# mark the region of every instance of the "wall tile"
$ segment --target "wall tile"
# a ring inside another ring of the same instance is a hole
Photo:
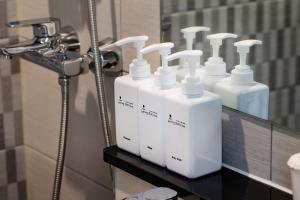
[[[300,153],[300,138],[299,134],[294,134],[291,132],[277,126],[273,126],[272,137],[272,174],[272,181],[281,185],[288,188],[291,188],[290,177],[289,169],[286,163],[290,156],[296,153]]]
[[[263,123],[259,120],[243,115],[239,114],[239,113],[228,108],[223,108],[223,163],[239,169],[249,173],[266,179],[270,179],[271,151],[271,125],[268,123]]]
[[[127,0],[125,1],[121,1],[121,38],[138,35],[149,35],[149,41],[147,41],[147,44],[158,43],[160,42],[160,35],[161,37],[160,28],[160,0],[154,0],[150,1],[146,0]],[[126,47],[123,51],[124,64],[124,68],[128,70],[129,63],[135,58],[136,52],[135,48],[131,47]],[[151,65],[153,70],[160,65],[160,57],[156,54],[152,54],[150,55],[146,55],[145,57]]]
[[[48,157],[40,153],[29,147],[26,147],[26,161],[27,165],[26,170],[27,177],[28,199],[33,200],[50,200],[51,196],[53,181],[55,166],[55,161]],[[113,195],[112,190],[101,186],[79,173],[68,168],[65,168],[64,172],[62,188],[61,195],[61,199],[68,200],[91,200],[98,199],[113,200]]]
[[[26,192],[26,185],[25,181],[19,181],[21,182],[17,182],[9,184],[4,186],[0,186],[0,199],[3,200],[25,200],[27,199]]]
[[[24,165],[24,150],[23,146],[16,146],[18,147],[8,149],[0,150],[0,187],[5,186],[12,183],[20,182],[25,180]]]

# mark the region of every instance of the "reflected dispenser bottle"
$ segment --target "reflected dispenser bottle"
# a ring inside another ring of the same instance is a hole
[[[221,122],[221,112],[222,108],[220,96],[203,90],[203,86],[200,80],[200,76],[195,74],[196,68],[195,64],[199,61],[203,51],[197,50],[187,50],[185,51],[177,52],[167,57],[168,61],[184,57],[188,63],[189,73],[182,82],[181,92],[177,93],[170,93],[165,96],[165,111],[166,115],[163,121],[164,130],[166,134],[166,162],[167,168],[173,171],[189,178],[196,178],[203,175],[211,173],[220,169],[222,162],[222,145]]]
[[[226,64],[220,56],[219,58],[219,53],[220,47],[222,44],[222,40],[226,39],[227,38],[237,38],[237,35],[229,33],[216,33],[218,34],[213,34],[206,36],[208,37],[206,38],[210,40],[210,44],[212,47],[213,56],[209,58],[207,62],[205,62],[204,73],[203,79],[204,88],[209,91],[214,92],[214,87],[217,82],[222,79],[230,76],[230,74],[226,72]]]
[[[127,75],[116,78],[115,83],[115,107],[116,129],[116,139],[118,147],[125,150],[137,155],[140,155],[139,146],[138,114],[138,103],[139,97],[138,90],[140,86],[144,86],[148,84],[151,84],[153,80],[151,76],[150,66],[146,60],[144,60],[140,50],[145,46],[145,42],[148,40],[148,36],[137,36],[135,37],[130,37],[122,39],[116,42],[115,45],[122,46],[129,43],[133,43],[136,48],[137,52],[137,58],[133,60],[129,67],[129,75]]]
[[[181,29],[181,33],[183,33],[183,36],[186,41],[186,50],[192,50],[193,48],[193,44],[196,37],[196,33],[201,32],[206,32],[210,31],[210,29],[209,27],[197,26],[191,26],[193,27],[189,27]],[[179,64],[176,68],[176,77],[178,82],[179,82],[184,79],[185,75],[187,75],[189,70],[187,66],[188,65],[184,58],[182,58],[179,60]],[[197,73],[200,73],[200,76],[202,76],[204,70],[200,63],[196,63]]]
[[[254,45],[261,45],[263,41],[255,40],[242,40],[233,44],[237,47],[237,51],[239,54],[240,60],[240,64],[235,66],[231,73],[230,77],[224,79],[216,83],[214,92],[220,95],[222,99],[223,105],[227,106],[260,118],[268,119],[269,92],[268,86],[254,81],[253,75],[253,71],[250,66],[246,64],[247,55],[250,51],[250,47]]]
[[[146,54],[151,52],[158,51],[161,56],[162,66],[158,68],[154,74],[154,80],[153,84],[144,86],[139,88],[139,102],[138,106],[139,114],[140,145],[141,157],[149,161],[161,166],[165,166],[165,145],[166,141],[165,134],[166,134],[162,126],[163,122],[163,118],[166,114],[164,113],[164,109],[165,105],[163,100],[165,95],[171,93],[178,92],[179,90],[176,84],[176,77],[175,70],[169,67],[166,58],[171,52],[171,48],[174,47],[174,43],[163,43],[159,44],[154,44],[147,47],[141,50],[142,54]]]

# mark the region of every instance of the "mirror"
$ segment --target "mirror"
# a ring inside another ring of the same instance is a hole
[[[219,53],[226,63],[226,69],[227,73],[231,73],[235,66],[240,62],[236,47],[234,43],[241,40],[252,39],[261,40],[263,44],[251,47],[247,62],[253,71],[254,79],[261,86],[268,86],[268,91],[248,93],[248,95],[241,95],[233,101],[235,94],[229,93],[241,86],[234,85],[228,86],[227,82],[219,83],[224,86],[219,86],[218,93],[226,92],[220,96],[230,99],[229,103],[223,100],[223,104],[249,114],[278,123],[290,129],[300,131],[300,56],[300,14],[298,11],[300,4],[298,0],[284,1],[263,1],[237,0],[233,1],[213,0],[161,0],[161,36],[162,42],[173,42],[175,45],[173,52],[186,50],[186,42],[180,29],[192,26],[203,26],[210,27],[210,32],[204,32],[196,33],[193,48],[204,51],[201,60],[201,66],[205,63],[212,54],[212,49],[206,35],[218,33],[233,33],[238,35],[238,39],[225,39]],[[253,89],[253,87],[246,87],[242,92],[248,91]],[[175,65],[180,65],[182,68],[183,63],[172,63]],[[253,99],[258,98],[257,102],[253,104]]]

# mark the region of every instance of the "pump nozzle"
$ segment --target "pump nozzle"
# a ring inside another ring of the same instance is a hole
[[[115,43],[116,46],[122,46],[126,44],[133,43],[135,48],[136,48],[137,54],[136,52],[137,58],[137,62],[142,62],[143,60],[143,58],[141,52],[140,52],[143,47],[145,46],[145,42],[149,39],[148,36],[132,36],[134,37],[129,37],[119,40],[116,42]]]
[[[207,39],[211,40],[210,41],[210,45],[212,46],[213,54],[213,58],[218,58],[219,56],[219,50],[223,40],[229,38],[235,38],[239,37],[235,34],[227,33],[218,33],[216,34],[212,34],[207,36]]]
[[[183,34],[183,36],[186,40],[186,44],[187,48],[185,49],[190,50],[194,49],[193,48],[192,45],[193,47],[193,40],[195,39],[196,35],[197,32],[204,31],[210,31],[210,28],[209,27],[199,26],[191,26],[193,27],[189,27],[181,29],[181,31]]]
[[[174,70],[168,67],[168,63],[166,58],[171,52],[171,48],[173,48],[175,44],[168,42],[167,43],[163,43],[155,44],[148,46],[141,50],[141,53],[144,54],[150,53],[156,51],[161,55],[161,59],[162,63],[161,65],[154,74],[155,79],[155,83],[161,87],[163,89],[168,89],[174,87],[176,84],[176,75]]]
[[[248,84],[253,82],[254,81],[253,76],[253,69],[252,71],[250,67],[246,62],[248,52],[249,54],[250,48],[250,47],[257,44],[257,45],[261,45],[262,43],[262,41],[258,40],[244,40],[234,43],[234,46],[238,47],[237,48],[237,52],[239,53],[240,59],[240,64],[235,66],[231,73],[231,79],[232,83],[237,84]]]
[[[121,46],[132,43],[136,49],[136,59],[134,59],[130,65],[129,69],[129,73],[133,79],[140,79],[148,77],[151,75],[150,66],[147,61],[143,59],[143,56],[141,52],[140,52],[143,47],[144,47],[147,40],[148,40],[148,36],[132,36],[134,37],[129,37],[119,40],[116,42],[115,43],[116,46]]]
[[[180,58],[184,58],[187,62],[188,63],[189,73],[182,82],[182,85],[183,93],[187,95],[196,96],[201,96],[203,92],[203,87],[201,82],[200,81],[200,77],[196,75],[196,62],[200,62],[200,58],[203,53],[202,51],[198,50],[184,50],[186,51],[181,51],[173,54],[167,57],[167,60],[170,61]]]
[[[262,41],[258,40],[244,40],[242,41],[241,41],[234,43],[234,47],[235,45],[237,48],[237,52],[239,53],[240,59],[240,66],[244,66],[247,67],[246,61],[247,57],[248,52],[249,54],[250,48],[251,46],[256,45],[261,45],[262,43]]]
[[[166,58],[171,52],[171,48],[175,47],[174,46],[174,43],[168,42],[164,43],[162,43],[150,45],[141,50],[141,53],[144,54],[150,53],[156,51],[161,55],[162,65],[163,69],[169,68],[168,67],[168,63],[166,59]]]
[[[237,35],[229,33],[218,33],[216,34],[212,34],[207,36],[207,40],[208,38],[210,40],[210,44],[212,47],[213,54],[212,57],[209,58],[207,62],[205,62],[205,72],[206,76],[226,76],[226,64],[220,56],[219,58],[219,50],[223,40],[227,38],[237,38]]]

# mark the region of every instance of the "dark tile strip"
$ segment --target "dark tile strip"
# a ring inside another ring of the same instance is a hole
[[[283,87],[287,87],[289,83],[288,84],[289,80],[289,75],[288,77],[291,61],[290,63],[290,59],[283,59],[283,64],[284,62],[286,66],[290,66],[288,67],[283,67]]]
[[[197,11],[196,14],[196,25],[198,26],[202,26],[204,21],[203,20],[203,12],[201,11]]]
[[[234,13],[234,7],[228,7],[228,11],[226,12],[228,12],[227,27],[228,30],[227,31],[231,33],[235,32],[234,31],[234,18],[235,20]]]
[[[6,153],[7,171],[7,179],[8,183],[12,183],[17,181],[17,177],[16,160],[16,156],[15,149],[9,149],[9,151],[8,149]]]
[[[289,98],[290,96],[289,101],[289,113],[295,113],[295,92],[296,92],[294,88],[294,87],[290,89],[289,92]]]
[[[22,145],[23,143],[23,132],[22,115],[22,111],[18,110],[20,111],[15,111],[14,114],[14,119],[15,137],[16,145]]]
[[[26,186],[26,182],[24,181],[22,181],[18,183],[18,196],[19,200],[27,200]]]
[[[8,196],[7,192],[8,192],[7,190],[7,186],[1,186],[0,189],[0,199],[3,200],[8,200]]]
[[[270,57],[270,33],[264,33],[263,36],[263,46],[262,49],[263,47],[264,60],[263,58],[264,62],[265,62],[269,61]]]
[[[285,4],[284,11],[285,9],[284,15],[284,19],[285,27],[287,27],[291,26],[291,7],[292,3],[291,5],[291,0],[285,0],[284,3]]]
[[[4,129],[3,114],[0,114],[0,150],[4,149],[5,147],[5,142]]]
[[[291,47],[290,52],[290,56],[293,57],[297,55],[297,45],[296,45],[298,42],[299,38],[297,36],[297,28],[295,27],[293,27],[289,30],[291,30],[290,33],[291,34],[290,37],[290,39],[291,37],[293,41],[290,46]]]
[[[276,86],[276,68],[277,64],[276,61],[271,61],[270,64],[271,68],[273,68],[273,70],[270,70],[270,80],[269,84],[270,82],[269,86],[270,90],[273,90]]]
[[[277,35],[277,59],[283,58],[284,52],[283,53],[284,49],[284,31],[285,30],[282,29],[278,30]]]
[[[219,0],[219,5],[222,6],[228,5],[227,4],[227,0]]]
[[[264,23],[263,7],[263,3],[262,2],[258,2],[257,4],[256,15],[256,32],[259,33],[263,31]]]
[[[20,72],[20,64],[19,59],[12,59],[11,62],[11,73],[14,74],[19,74]]]
[[[187,0],[187,9],[189,10],[193,10],[195,7],[195,0]]]
[[[249,4],[245,4],[242,8],[242,18],[243,32],[241,32],[245,35],[249,33]]]
[[[219,33],[219,26],[220,28],[219,21],[219,9],[213,9],[212,12],[212,21],[211,32],[217,33],[218,31]]]
[[[270,8],[270,17],[271,15],[270,20],[271,20],[270,23],[270,28],[273,29],[277,29],[277,10],[278,2],[274,1],[275,2],[271,3]]]
[[[300,64],[300,56],[298,56],[296,60],[296,67],[297,65],[296,70],[296,84],[300,84],[300,66],[299,68]]]
[[[259,46],[253,46],[249,53],[249,58],[248,63],[251,65],[255,65],[256,61],[256,55],[255,57],[257,49],[258,48],[262,48]],[[256,35],[251,34],[250,36],[249,34],[249,38],[252,39],[256,39]]]

